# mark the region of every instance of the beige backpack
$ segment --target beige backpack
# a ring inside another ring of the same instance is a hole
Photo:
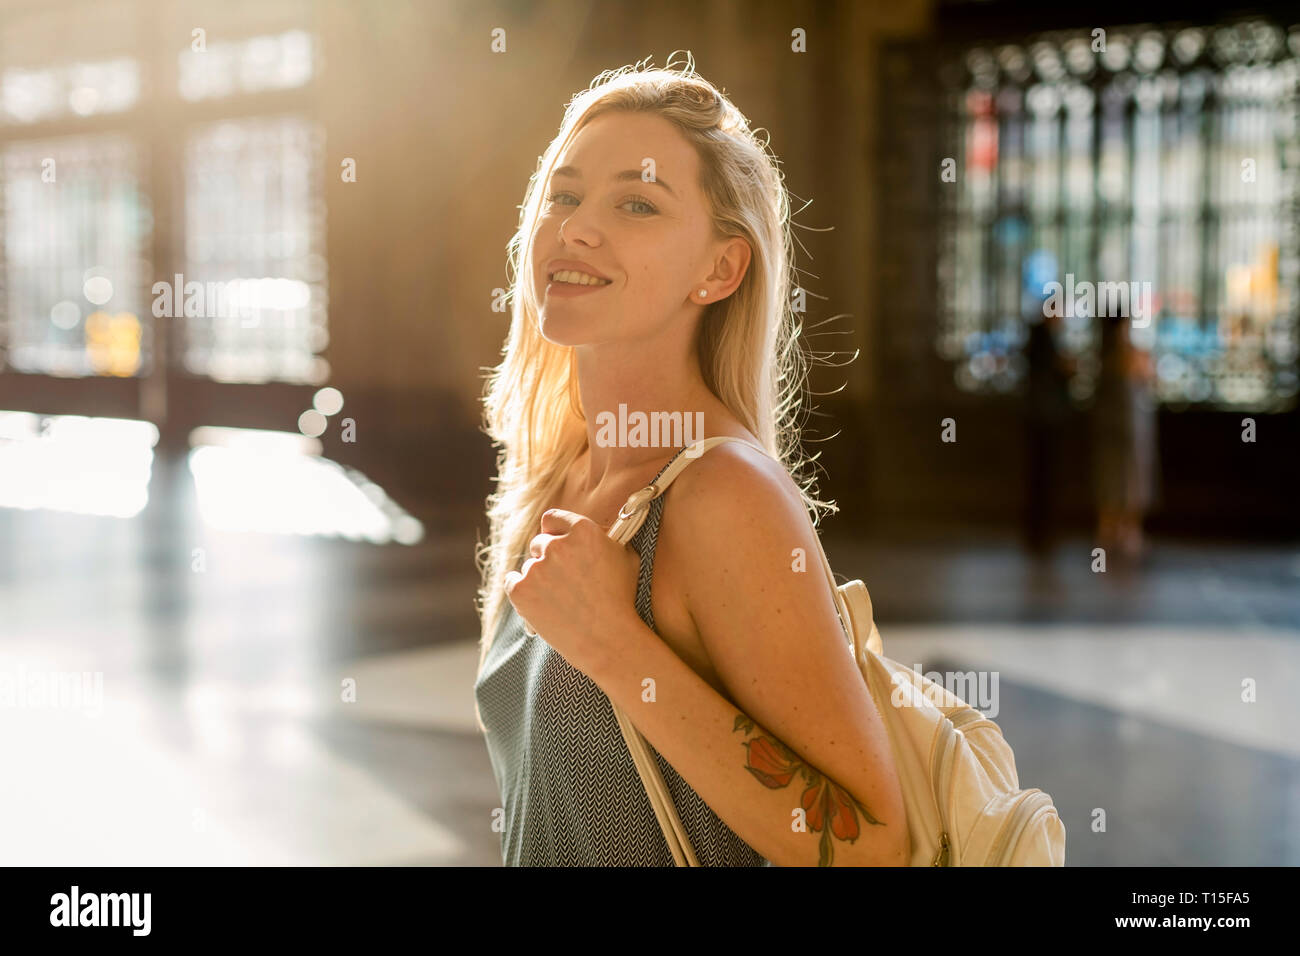
[[[948,690],[913,669],[883,656],[883,645],[874,624],[870,596],[861,579],[838,586],[814,528],[814,535],[852,654],[886,726],[905,801],[912,851],[911,866],[1064,866],[1065,828],[1049,795],[1038,789],[1020,789],[1012,751],[996,724]],[[651,803],[678,865],[699,865],[648,744],[618,705],[613,708]],[[651,501],[663,493],[679,473],[693,460],[723,441],[747,441],[731,436],[717,436],[699,441],[679,454],[653,484],[629,497],[608,535],[626,545],[641,527]]]

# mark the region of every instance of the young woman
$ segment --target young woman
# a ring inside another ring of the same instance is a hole
[[[651,745],[701,865],[905,865],[910,849],[902,797],[886,731],[852,659],[819,558],[809,511],[822,504],[791,477],[802,464],[796,423],[803,369],[791,307],[789,201],[775,160],[732,103],[697,75],[689,58],[683,70],[629,67],[603,74],[573,101],[528,186],[510,253],[513,317],[501,363],[492,371],[485,397],[487,432],[499,444],[497,490],[489,499],[490,539],[480,550],[482,646],[475,701],[504,805],[498,816],[506,865],[673,865],[671,854],[610,706],[616,702]],[[650,511],[628,549],[606,535],[627,497],[651,483],[684,448],[612,440],[612,417],[673,413],[704,428],[690,439],[735,435],[690,463]]]

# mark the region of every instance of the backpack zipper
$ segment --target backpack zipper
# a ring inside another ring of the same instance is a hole
[[[982,718],[983,714],[968,706],[949,716],[945,715],[944,720],[939,729],[939,739],[936,743],[932,764],[931,775],[935,785],[935,801],[940,823],[939,846],[931,866],[949,866],[951,858],[950,837],[946,831],[944,807],[951,787],[950,772],[951,761],[945,759],[947,755],[956,745],[955,737],[959,726]]]
[[[939,726],[939,738],[936,742],[932,763],[931,775],[934,782],[934,793],[941,831],[939,837],[939,848],[931,866],[950,866],[950,838],[946,831],[944,806],[949,786],[949,771],[950,761],[944,760],[955,741],[955,729],[950,719],[945,718]]]

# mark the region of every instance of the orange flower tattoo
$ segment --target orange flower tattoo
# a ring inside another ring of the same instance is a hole
[[[819,866],[831,866],[833,858],[832,836],[853,843],[860,834],[858,810],[868,824],[882,825],[865,806],[847,791],[808,765],[795,753],[773,736],[760,735],[743,743],[747,753],[746,767],[766,788],[777,789],[787,786],[797,773],[802,775],[807,786],[801,797],[801,806],[805,810],[807,823],[813,832],[821,831]],[[738,714],[733,729],[748,734],[755,730],[755,723],[743,714]]]

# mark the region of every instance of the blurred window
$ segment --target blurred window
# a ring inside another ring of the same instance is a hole
[[[1027,320],[1042,314],[1045,283],[1124,283],[1150,283],[1149,327],[1132,327],[1132,341],[1153,353],[1160,401],[1265,411],[1292,407],[1296,402],[1300,288],[1300,30],[1254,19],[1224,26],[1084,32],[1034,37],[1020,43],[965,49],[947,91],[946,156],[956,157],[956,183],[942,190],[937,351],[953,363],[957,384],[968,391],[1009,391],[1023,382]],[[1073,395],[1081,400],[1092,394],[1097,374],[1098,326],[1087,309],[1064,316],[1057,344],[1074,360]]]
[[[312,36],[303,30],[291,30],[275,35],[256,36],[236,41],[203,41],[203,49],[194,49],[194,44],[179,54],[179,94],[188,102],[233,95],[299,87],[311,81],[314,69]]]
[[[147,248],[151,224],[147,197],[140,192],[139,150],[130,138],[115,133],[38,142],[23,141],[5,147],[0,165],[3,184],[0,212],[3,217],[3,294],[0,298],[0,344],[8,344],[0,359],[19,371],[65,376],[109,375],[130,376],[148,372],[152,348],[140,318],[148,314],[144,294],[148,286]]]
[[[185,315],[174,320],[182,330],[183,366],[190,373],[230,382],[280,381],[320,385],[328,376],[328,364],[316,354],[327,344],[323,189],[320,133],[312,122],[293,116],[224,120],[196,128],[187,139],[184,160],[185,189],[183,273],[187,286],[192,279],[203,284],[203,309],[185,308]],[[212,291],[225,296],[225,305],[213,300]]]
[[[99,62],[79,62],[50,67],[31,69],[9,67],[0,74],[0,115],[5,122],[24,124],[66,115],[85,116],[123,111],[132,107],[138,99],[140,91],[139,63],[135,59],[123,57]]]
[[[301,0],[225,0],[220,4],[182,0],[173,6],[124,0],[111,4],[75,2],[14,11],[0,22],[0,349],[0,369],[72,377],[149,375],[157,354],[171,372],[223,382],[322,384],[330,371],[320,353],[328,343],[323,154],[321,126],[311,117],[319,63],[311,5]],[[167,223],[155,224],[154,209],[166,211]]]

